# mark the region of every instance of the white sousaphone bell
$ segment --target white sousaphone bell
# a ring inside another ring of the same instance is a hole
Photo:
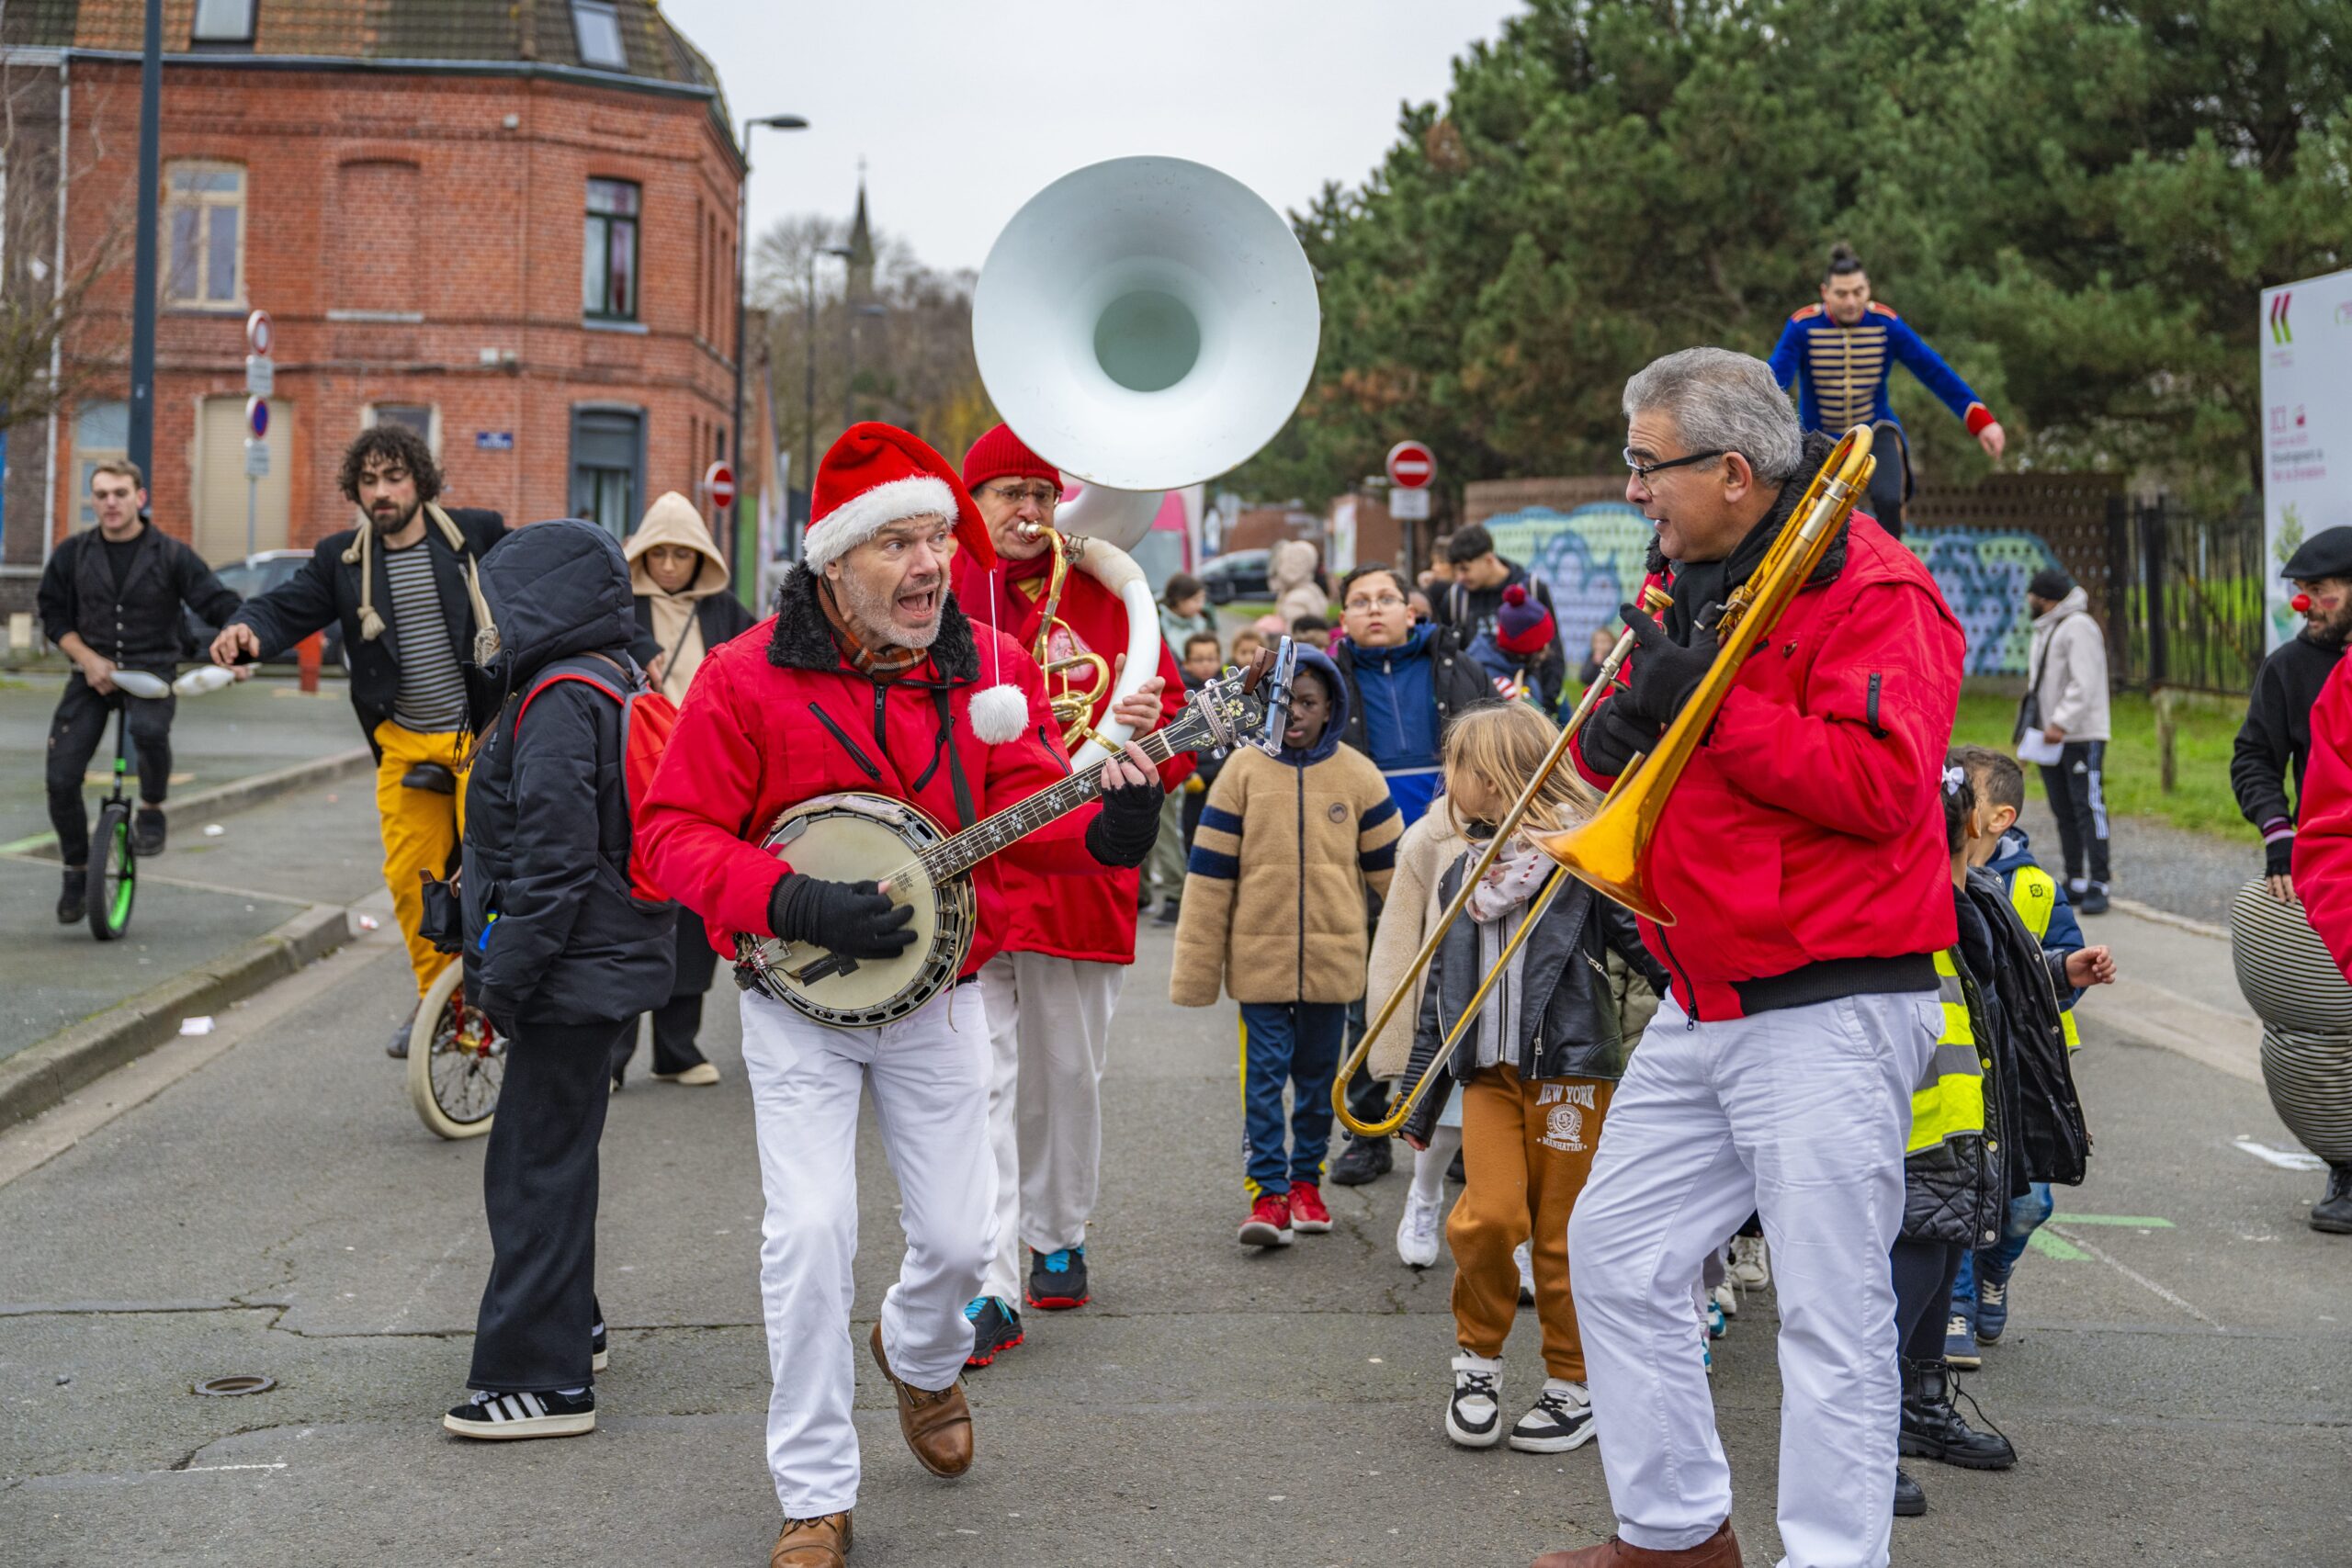
[[[977,366],[994,405],[1023,442],[1084,486],[1057,512],[1055,533],[1084,537],[1075,565],[1120,596],[1129,623],[1126,660],[1113,703],[1158,671],[1161,638],[1156,608],[1142,570],[1126,553],[1147,535],[1167,492],[1235,469],[1278,434],[1301,398],[1316,364],[1320,318],[1313,271],[1284,218],[1235,178],[1201,164],[1171,157],[1138,156],[1100,163],[1063,176],[1029,199],[995,241],[974,291],[973,331]],[[1091,739],[1072,756],[1078,769],[1107,754]],[[1106,722],[1099,733],[1115,745],[1129,738],[1126,727]]]

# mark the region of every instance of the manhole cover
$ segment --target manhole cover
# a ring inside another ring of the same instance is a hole
[[[276,1386],[276,1379],[257,1374],[235,1374],[210,1379],[194,1385],[192,1392],[199,1395],[223,1397],[251,1394],[265,1392]]]

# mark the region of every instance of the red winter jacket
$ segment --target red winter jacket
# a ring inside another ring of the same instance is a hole
[[[2352,684],[2346,684],[2352,660],[2340,660],[2324,682],[2310,715],[2310,752],[2301,781],[2300,810],[2291,863],[2294,887],[2312,928],[2320,936],[2341,970],[2352,977]]]
[[[1139,870],[1117,868],[1081,882],[1057,881],[1049,887],[1022,864],[1007,863],[995,872],[1008,901],[1008,922],[999,950],[1125,964],[1134,960]],[[1127,645],[1126,617],[1122,601],[1093,579],[1073,569],[1067,577],[1057,615],[1076,639],[1069,653],[1098,652],[1114,667]],[[1007,580],[1013,574],[1033,575],[1045,565],[1042,557],[1037,567],[1007,561],[995,575],[995,604],[1002,619],[997,628],[1025,649],[1033,649],[1044,606],[1043,594],[1031,601]],[[956,597],[977,620],[989,616],[991,575],[958,551],[953,581]],[[1163,724],[1182,708],[1185,689],[1178,663],[1162,641],[1159,645]],[[1193,773],[1196,760],[1185,752],[1159,766],[1163,788],[1173,789]],[[1102,723],[1111,705],[1107,684],[1093,706],[1091,722]],[[1058,640],[1051,651],[1057,659],[1066,654]],[[994,679],[991,671],[982,670],[984,684]]]
[[[950,597],[929,663],[916,676],[878,685],[842,661],[809,573],[797,567],[783,582],[778,615],[714,650],[698,671],[658,770],[637,812],[635,844],[659,885],[704,919],[715,949],[731,958],[738,931],[769,937],[769,897],[790,865],[759,847],[777,816],[787,807],[828,792],[860,791],[912,802],[951,832],[1049,786],[1069,772],[1054,737],[1039,670],[1014,644],[972,626]],[[1001,947],[1008,914],[994,869],[1016,862],[1033,873],[1105,874],[1082,844],[1083,833],[1100,807],[1089,804],[982,863],[975,874],[978,901],[976,938],[962,973],[971,974]],[[999,654],[1005,679],[1029,694],[1032,728],[1012,741],[989,747],[974,734],[967,713],[972,697],[994,682]],[[971,802],[959,806],[956,765],[942,746],[938,694],[946,694],[953,751]]]
[[[1654,890],[1678,923],[1640,922],[1645,942],[1671,972],[1676,998],[1695,1020],[1713,1021],[1871,991],[1934,988],[1930,955],[1957,939],[1939,786],[1963,672],[1964,636],[1923,564],[1865,515],[1850,520],[1840,570],[1799,591],[1781,619],[1754,648],[1662,812],[1650,861]],[[1579,771],[1597,785],[1611,783],[1584,761],[1581,733],[1573,750]]]

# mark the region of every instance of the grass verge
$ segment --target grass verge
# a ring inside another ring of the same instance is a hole
[[[2162,790],[2154,711],[2151,698],[2137,694],[2117,694],[2112,700],[2105,776],[2107,803],[2111,815],[2152,818],[2183,829],[2235,840],[2247,840],[2252,832],[2239,812],[2227,777],[2233,745],[2243,714],[2231,708],[2182,702],[2175,716],[2176,789],[2169,795]],[[1977,744],[2010,751],[2017,706],[2015,699],[1989,694],[1963,694],[1954,734],[1954,744]],[[2029,768],[2030,787],[2039,788],[2035,769]]]

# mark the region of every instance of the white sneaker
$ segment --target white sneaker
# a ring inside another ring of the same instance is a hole
[[[1522,1241],[1514,1250],[1513,1258],[1519,1276],[1519,1301],[1521,1305],[1532,1305],[1536,1301],[1534,1278],[1532,1264],[1532,1242]]]
[[[1711,1293],[1712,1299],[1720,1309],[1725,1318],[1736,1317],[1738,1311],[1737,1294],[1727,1282],[1715,1287]]]
[[[1453,1388],[1444,1422],[1447,1436],[1459,1446],[1480,1449],[1495,1446],[1503,1436],[1499,1422],[1498,1382],[1501,1362],[1464,1351],[1453,1357]]]
[[[1589,1441],[1597,1434],[1589,1393],[1584,1384],[1549,1378],[1541,1395],[1511,1430],[1508,1446],[1519,1451],[1541,1453],[1566,1452]]]
[[[1442,1210],[1442,1199],[1433,1197],[1424,1201],[1417,1191],[1408,1185],[1403,1213],[1396,1233],[1396,1248],[1402,1262],[1414,1269],[1428,1269],[1437,1262]]]
[[[1759,1236],[1736,1235],[1731,1242],[1731,1258],[1726,1269],[1726,1281],[1741,1290],[1760,1290],[1770,1285],[1769,1252],[1765,1239]]]

